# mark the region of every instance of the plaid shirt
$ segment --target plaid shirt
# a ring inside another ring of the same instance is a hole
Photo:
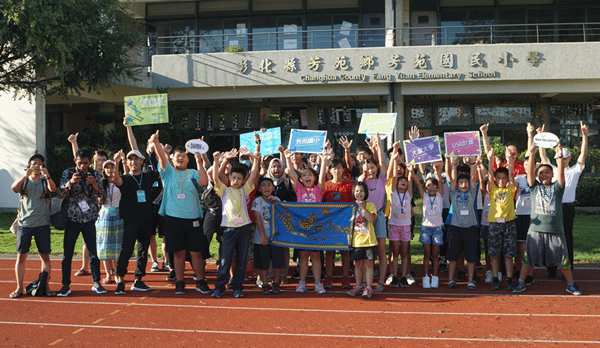
[[[97,220],[98,216],[98,207],[96,203],[97,198],[101,196],[103,187],[101,174],[90,167],[87,171],[92,174],[100,190],[95,193],[93,186],[85,181],[81,181],[71,186],[70,191],[68,188],[68,184],[70,179],[75,172],[75,168],[71,168],[64,171],[61,178],[61,182],[60,186],[61,190],[61,194],[68,193],[65,199],[68,199],[68,216],[70,221],[77,223],[84,223]],[[89,208],[84,212],[81,208],[80,203],[81,201],[85,201]]]

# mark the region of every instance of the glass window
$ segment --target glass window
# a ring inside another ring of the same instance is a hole
[[[497,105],[480,105],[475,107],[474,111],[475,113],[475,124],[482,124],[488,123],[492,124],[508,124],[521,123],[525,124],[531,120],[531,107],[528,105],[503,106]]]
[[[180,21],[171,21],[171,32],[170,36],[173,36],[170,40],[171,44],[171,54],[188,54],[197,52],[197,41],[195,25],[195,20],[182,20]]]
[[[561,8],[558,12],[558,23],[584,23],[586,20],[586,12],[584,7],[569,7],[567,8]],[[583,42],[583,24],[574,24],[572,25],[559,25],[558,36],[559,34],[559,41],[564,42]]]
[[[333,16],[333,48],[343,48],[358,47],[358,17],[354,15],[341,15],[337,16]]]
[[[433,106],[412,106],[411,109],[409,125],[411,126],[416,126],[420,128],[431,128],[433,121]]]
[[[198,36],[199,51],[200,53],[223,52],[223,24],[222,20],[218,19],[200,19],[199,24]]]
[[[467,24],[467,12],[463,10],[454,10],[440,9],[440,21],[442,27],[450,27],[441,29],[440,37],[442,45],[471,44],[472,41],[468,42],[462,39],[465,35],[465,28],[461,27]]]
[[[600,25],[596,24],[589,24],[585,26],[587,30],[586,33],[586,41],[600,41]],[[587,23],[600,23],[600,8],[587,8]]]
[[[147,29],[150,43],[149,52],[149,56],[157,54],[170,54],[169,41],[163,37],[170,36],[170,22],[154,22],[150,24],[149,23]]]
[[[385,47],[385,30],[375,30],[374,28],[385,28],[384,21],[385,21],[383,13],[370,13],[368,14],[362,14],[362,29],[363,29],[360,33],[361,38],[360,47]]]
[[[554,13],[554,9],[550,8],[545,9],[528,9],[527,14],[527,18],[528,24],[535,24],[533,25],[528,25],[527,36],[527,42],[555,42],[554,38],[555,34],[554,29],[555,18]]]
[[[238,46],[244,48],[246,51],[249,50],[248,25],[248,21],[244,17],[239,19],[228,19],[224,20],[225,47],[232,46]]]
[[[332,48],[332,20],[331,16],[314,16],[308,15],[306,19],[307,27],[306,39],[307,43],[307,49],[313,49]]]
[[[252,24],[252,50],[255,51],[277,50],[277,30],[276,17],[270,16],[272,17],[257,17],[253,19]]]
[[[470,126],[474,123],[471,115],[467,106],[447,106],[441,105],[437,108],[435,116],[436,126],[439,125]]]
[[[526,10],[522,8],[510,9],[502,9],[498,11],[498,24],[511,24],[511,26],[503,27],[498,27],[495,31],[495,42],[506,43],[526,43],[526,33],[525,26],[513,26],[516,24],[526,24]]]
[[[302,17],[278,17],[278,39],[278,50],[298,49],[303,49],[302,38]]]

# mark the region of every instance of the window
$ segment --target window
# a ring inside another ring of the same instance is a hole
[[[472,117],[467,106],[447,106],[441,105],[436,109],[435,119],[436,125],[446,126],[445,125],[459,126],[472,125],[473,121]]]
[[[198,33],[199,35],[198,41],[199,47],[199,53],[223,52],[223,30],[222,26],[223,26],[222,20],[216,19],[204,19],[199,21],[199,29]]]
[[[302,35],[302,17],[284,17],[278,17],[278,50],[288,50],[301,49],[303,48]]]
[[[308,15],[306,19],[307,27],[307,32],[306,36],[307,46],[306,44],[307,49],[311,49],[332,48],[332,21],[331,16],[312,16]]]
[[[255,51],[277,50],[277,30],[276,17],[257,17],[253,19],[252,26],[252,50]]]
[[[333,16],[333,44],[335,48],[343,48],[358,47],[358,17],[354,15],[340,15],[338,16]]]

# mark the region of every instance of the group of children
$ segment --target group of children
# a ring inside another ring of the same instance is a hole
[[[211,297],[221,297],[227,289],[233,289],[234,298],[244,297],[243,288],[249,250],[254,252],[254,268],[262,284],[262,294],[280,294],[280,283],[286,280],[289,251],[269,243],[271,232],[270,202],[274,201],[321,202],[356,202],[357,208],[350,252],[342,251],[342,288],[349,288],[348,295],[369,298],[375,293],[383,292],[386,285],[406,287],[416,282],[411,274],[410,242],[414,235],[414,185],[422,199],[423,211],[419,241],[424,249],[422,288],[439,288],[440,249],[444,248],[445,259],[449,261],[448,288],[457,286],[456,271],[467,261],[467,289],[476,289],[475,267],[480,258],[480,237],[486,241],[487,281],[495,291],[500,288],[502,258],[506,268],[505,288],[514,292],[525,291],[525,284],[532,284],[531,272],[536,264],[561,268],[568,284],[567,293],[581,294],[568,266],[570,262],[562,229],[561,199],[565,184],[562,148],[557,145],[557,177],[554,183],[552,166],[545,164],[536,169],[534,144],[530,125],[525,171],[515,177],[516,151],[507,148],[507,162],[501,166],[487,140],[487,124],[480,128],[484,136],[484,147],[489,165],[485,168],[481,157],[465,157],[460,165],[458,157],[447,158],[428,167],[404,164],[400,141],[393,144],[387,160],[378,134],[359,147],[355,159],[350,152],[352,142],[343,137],[338,140],[344,151],[344,159],[336,159],[330,146],[307,162],[302,154],[290,152],[280,147],[280,158],[260,155],[260,137],[255,135],[256,147],[253,152],[244,148],[214,153],[212,166],[205,155],[195,154],[197,170],[188,169],[188,155],[184,148],[175,148],[172,154],[159,141],[157,132],[147,141],[158,159],[156,175],[148,176],[141,173],[145,157],[135,147],[125,156],[122,150],[102,166],[103,182],[98,182],[90,171],[82,184],[80,176],[63,174],[63,189],[89,184],[85,189],[100,202],[100,212],[95,214],[97,232],[104,237],[97,239],[98,247],[89,248],[90,262],[100,257],[120,262],[116,274],[117,294],[124,293],[124,277],[135,239],[147,253],[150,230],[162,227],[167,253],[173,253],[170,265],[176,274],[176,294],[186,293],[183,273],[187,250],[197,279],[196,291],[211,293],[204,275],[204,259],[209,258],[205,215],[221,216],[219,237],[220,247],[217,278]],[[38,245],[49,244],[49,228],[35,234],[28,225],[30,200],[35,200],[40,190],[22,186],[26,179],[36,184],[44,174],[50,193],[56,189],[36,154],[32,159],[26,176],[13,184],[13,190],[22,193],[19,222],[22,227],[18,235],[18,253],[26,255],[32,235],[41,236]],[[301,293],[307,290],[308,264],[311,260],[315,292],[323,294],[333,286],[332,276],[335,252],[327,252],[322,263],[320,251],[296,249],[299,281],[295,291]],[[138,248],[138,262],[132,290],[145,291],[151,289],[142,282],[146,260]],[[123,212],[138,208],[145,213],[153,204],[157,206],[159,222],[143,221]],[[81,224],[76,214],[91,210],[90,203],[80,199],[73,207],[72,224]],[[10,297],[18,297],[23,291],[23,263],[18,259],[16,268],[18,288]],[[212,190],[221,199],[215,207],[206,208],[206,190]],[[70,293],[64,267],[69,260],[63,260],[63,288],[57,295],[65,296]],[[374,288],[375,259],[379,259],[379,280]],[[355,286],[351,288],[349,276],[354,261]],[[105,292],[94,275],[94,292]],[[419,130],[413,127],[410,133],[411,140],[418,137]],[[85,155],[77,152],[75,162],[79,166]],[[273,268],[272,287],[268,281],[268,269]],[[118,175],[120,161],[124,161],[124,175]],[[39,248],[43,260],[49,252],[46,248]],[[127,208],[123,204],[120,188],[127,199]],[[531,219],[524,219],[530,206]],[[50,213],[44,209],[38,213],[46,216]],[[389,240],[389,259],[385,249]],[[517,266],[518,275],[513,274],[513,266]],[[42,226],[50,225],[45,217]],[[323,263],[326,275],[321,277]],[[423,188],[417,170],[424,182]]]

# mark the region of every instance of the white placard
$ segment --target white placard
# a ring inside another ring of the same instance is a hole
[[[559,141],[559,139],[555,134],[547,132],[543,132],[535,135],[533,139],[535,145],[542,148],[553,148],[557,146]]]
[[[295,49],[297,49],[297,39],[285,39],[284,42],[284,50]]]
[[[202,140],[198,139],[193,139],[188,141],[185,145],[186,149],[191,153],[198,153],[203,154],[207,152],[208,152],[209,148],[208,144]]]
[[[350,33],[350,29],[352,28],[352,24],[351,22],[343,21],[341,27],[340,31],[340,35],[348,36]]]

